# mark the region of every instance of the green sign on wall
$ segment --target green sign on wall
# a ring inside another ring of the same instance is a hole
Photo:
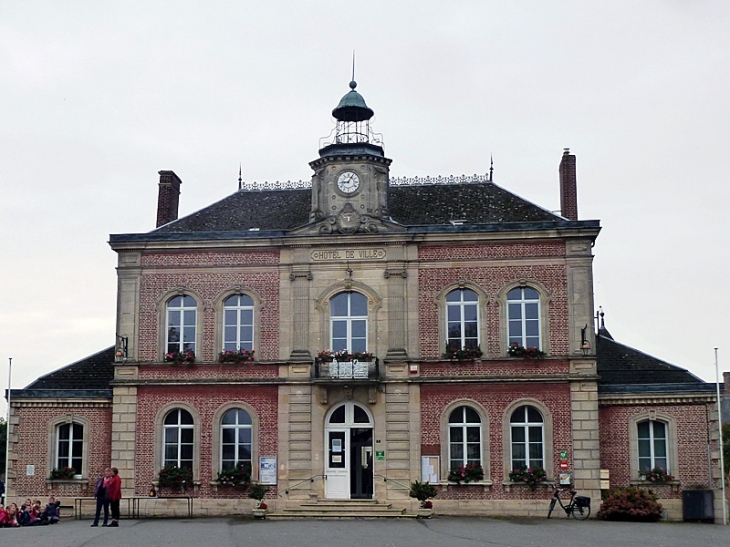
[[[375,452],[376,458],[376,460],[380,461],[384,461],[385,459],[385,451],[383,450],[378,450]]]

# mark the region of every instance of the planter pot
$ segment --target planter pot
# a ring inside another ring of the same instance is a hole
[[[259,519],[265,519],[267,510],[266,509],[254,508],[253,510],[253,514],[254,518]]]
[[[72,478],[76,480],[79,480],[83,478],[84,477],[80,474],[74,474]]]
[[[432,509],[419,508],[417,512],[417,518],[426,519],[427,519],[431,518],[432,514]]]

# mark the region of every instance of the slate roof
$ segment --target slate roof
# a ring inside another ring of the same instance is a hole
[[[637,391],[674,391],[695,390],[706,391],[710,388],[714,389],[714,385],[705,383],[704,381],[688,371],[615,341],[606,328],[602,326],[599,330],[597,337],[597,371],[600,377],[598,388],[600,392]]]
[[[113,346],[40,377],[21,391],[13,390],[12,396],[26,392],[36,392],[40,390],[110,390],[110,382],[114,376],[114,361],[115,347]]]
[[[490,182],[473,183],[399,186],[390,187],[388,203],[392,220],[406,226],[450,225],[451,221],[462,220],[469,224],[560,221],[564,219]],[[245,231],[258,228],[263,231],[287,231],[308,223],[311,206],[311,188],[300,189],[239,191],[209,206],[183,218],[163,226],[151,233],[157,234],[174,233]]]

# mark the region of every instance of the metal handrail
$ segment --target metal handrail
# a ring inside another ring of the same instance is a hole
[[[302,480],[294,484],[289,486],[285,491],[286,494],[289,494],[289,491],[302,484],[309,481],[310,483],[314,483],[315,479],[323,477],[326,481],[327,480],[327,476],[326,474],[323,474],[319,475],[315,475],[307,479]]]
[[[402,487],[402,488],[410,490],[410,485],[407,486],[398,481],[394,479],[389,479],[383,475],[375,474],[374,473],[374,477],[378,477],[382,478],[384,482],[388,482],[389,481],[394,483]]]

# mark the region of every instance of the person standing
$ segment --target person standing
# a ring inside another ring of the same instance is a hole
[[[106,468],[103,475],[97,480],[94,492],[94,496],[96,499],[96,507],[95,518],[90,527],[97,527],[99,523],[100,513],[103,508],[104,518],[102,526],[108,526],[109,507],[110,503],[108,497],[108,487],[111,480],[112,474],[111,468]]]
[[[111,468],[112,473],[110,481],[107,488],[107,497],[110,502],[112,517],[111,527],[119,527],[118,521],[120,517],[120,501],[122,496],[121,493],[121,479],[118,474],[118,470],[115,466]]]

